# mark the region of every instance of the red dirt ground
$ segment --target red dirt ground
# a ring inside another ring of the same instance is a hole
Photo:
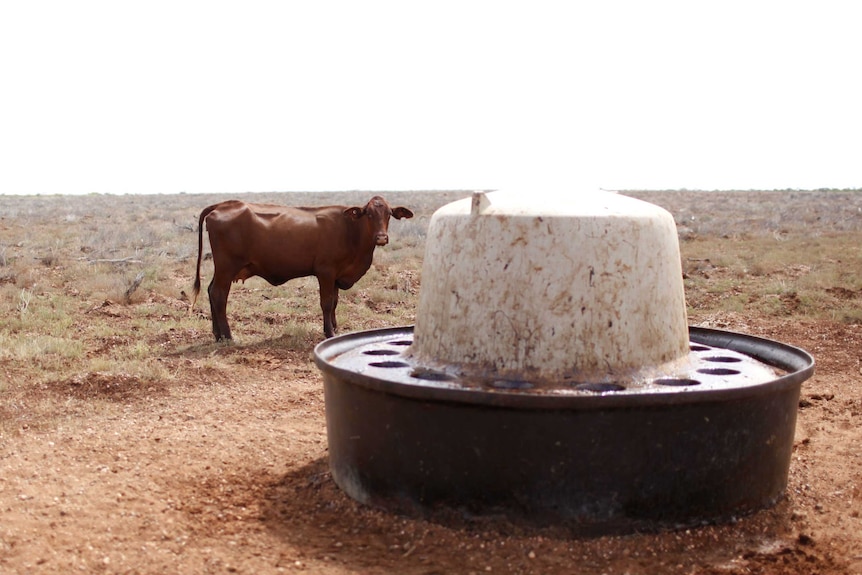
[[[859,479],[862,475],[862,404],[858,392],[862,331],[861,327],[817,323],[789,325],[727,316],[710,322],[715,326],[780,339],[807,349],[818,358],[817,375],[804,385],[787,497],[774,508],[740,519],[734,524],[656,534],[577,539],[553,530],[530,530],[499,523],[470,521],[445,525],[391,515],[354,503],[335,486],[328,473],[323,399],[319,375],[309,361],[310,350],[286,350],[276,342],[249,348],[224,346],[216,353],[242,356],[230,374],[200,366],[206,359],[193,350],[178,355],[167,349],[162,361],[184,375],[180,386],[140,388],[135,380],[93,376],[56,383],[43,392],[68,396],[68,411],[51,430],[21,429],[17,437],[4,441],[0,455],[0,571],[7,573],[103,572],[108,573],[271,573],[299,570],[317,573],[777,573],[853,573],[862,570]],[[87,401],[110,402],[103,416],[88,417]]]

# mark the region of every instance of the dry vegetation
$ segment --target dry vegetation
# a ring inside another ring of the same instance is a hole
[[[189,196],[0,197],[0,573],[215,573],[219,572],[414,573],[850,573],[862,570],[862,444],[860,384],[862,328],[862,191],[781,192],[631,192],[674,213],[680,232],[690,323],[763,335],[805,347],[818,361],[818,374],[803,386],[798,433],[787,498],[774,508],[726,525],[676,532],[581,540],[553,530],[529,530],[500,523],[463,519],[444,524],[390,515],[352,503],[333,485],[327,471],[322,387],[310,353],[323,334],[315,281],[304,278],[275,289],[256,277],[234,287],[228,309],[236,344],[213,343],[206,295],[191,312],[188,299],[197,251],[197,217],[203,207],[224,197]],[[426,227],[433,210],[467,192],[384,193],[391,204],[411,207],[417,217],[390,224],[391,244],[376,253],[374,267],[352,290],[343,293],[338,311],[340,332],[414,323]],[[359,204],[371,193],[247,195],[250,199],[298,205]],[[204,262],[204,284],[210,280],[211,262]]]

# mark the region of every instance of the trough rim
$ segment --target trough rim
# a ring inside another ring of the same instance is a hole
[[[560,395],[538,394],[527,391],[496,390],[490,391],[472,389],[431,387],[420,383],[413,385],[371,376],[334,365],[332,361],[340,355],[358,346],[399,337],[412,337],[414,325],[358,331],[327,339],[314,347],[314,361],[325,377],[334,377],[336,381],[359,386],[370,390],[420,401],[453,403],[528,410],[561,410],[624,409],[737,401],[765,394],[779,393],[798,386],[814,374],[815,362],[813,356],[801,348],[761,337],[718,329],[693,326],[688,327],[690,342],[742,353],[786,373],[766,382],[723,389],[616,394],[606,393],[583,395]]]

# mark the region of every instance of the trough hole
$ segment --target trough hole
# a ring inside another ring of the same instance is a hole
[[[400,346],[408,346],[412,345],[413,341],[411,340],[395,340],[397,341],[387,342],[389,345]]]
[[[496,380],[489,383],[491,388],[505,390],[525,390],[533,388],[532,384],[526,381],[516,380]]]
[[[712,357],[707,357],[703,358],[705,361],[717,363],[735,363],[743,361],[741,358],[729,356],[714,356]]]
[[[373,350],[368,350],[363,352],[363,354],[367,355],[378,356],[382,356],[397,355],[400,353],[394,350],[380,349],[375,349]]]
[[[701,383],[697,380],[685,378],[676,378],[670,377],[668,378],[660,378],[653,381],[653,383],[657,385],[678,387],[693,386],[698,385]]]
[[[625,390],[625,386],[615,383],[581,383],[574,386],[575,389],[582,391],[586,391],[598,393],[622,391]]]
[[[454,379],[454,377],[444,372],[434,370],[425,368],[416,368],[411,372],[410,376],[421,380],[434,381],[448,381]]]
[[[701,345],[695,344],[691,344],[689,349],[693,352],[698,352],[709,351],[711,348]]]
[[[735,369],[723,368],[704,368],[702,369],[698,369],[697,372],[708,375],[723,376],[737,375],[741,372]]]
[[[386,368],[396,368],[407,367],[410,365],[406,363],[398,361],[383,361],[379,362],[373,362],[368,364],[373,367]]]

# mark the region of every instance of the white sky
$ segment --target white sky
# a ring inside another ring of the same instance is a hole
[[[135,193],[526,188],[556,188],[562,190],[687,188],[704,189],[862,188],[862,4],[851,1],[567,1],[317,1],[243,2],[27,0],[0,4],[0,193]]]

